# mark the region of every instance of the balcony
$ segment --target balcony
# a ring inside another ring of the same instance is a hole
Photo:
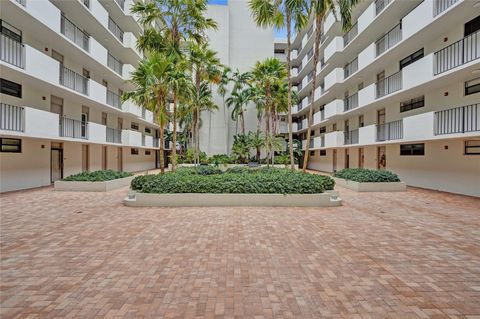
[[[290,56],[291,60],[293,60],[297,58],[297,54],[298,54],[297,50],[293,50],[290,52]]]
[[[359,131],[358,129],[354,129],[356,130],[344,131],[344,145],[358,144],[359,142]]]
[[[358,57],[352,61],[346,65],[345,64],[344,71],[344,79],[348,78],[351,75],[357,71],[358,71]]]
[[[377,99],[402,89],[402,71],[400,70],[399,72],[395,73],[384,79],[377,82],[376,85],[376,97]]]
[[[15,39],[4,34],[0,34],[0,60],[20,68],[25,68],[25,49],[23,44]]]
[[[155,148],[159,148],[159,138],[154,138],[153,141],[153,147]]]
[[[81,139],[88,139],[88,130],[89,122],[81,121],[65,117],[60,118],[60,127],[59,134],[61,137],[65,137]]]
[[[122,76],[123,67],[123,63],[118,60],[115,58],[109,53],[108,52],[107,65],[107,66],[118,74]]]
[[[61,64],[60,67],[59,84],[60,84],[68,88],[88,96],[89,79],[67,68]]]
[[[106,142],[111,143],[121,144],[122,142],[122,130],[120,129],[118,129],[106,127]]]
[[[122,10],[126,9],[125,8],[125,0],[115,0],[115,2],[119,5]]]
[[[77,27],[75,24],[68,19],[62,14],[61,19],[61,33],[66,37],[83,49],[88,52],[89,50],[89,44],[90,36]]]
[[[359,102],[358,96],[358,92],[355,93],[347,97],[345,97],[344,102],[344,112],[346,112],[353,109],[358,107],[359,105],[358,100]]]
[[[376,141],[379,142],[394,140],[402,139],[403,137],[403,122],[402,120],[398,120],[396,121],[390,122],[382,124],[376,126],[377,130],[377,135]]]
[[[114,22],[112,18],[109,17],[108,22],[108,28],[117,39],[123,44],[123,39],[124,33],[122,29]]]
[[[37,109],[36,108],[10,105],[8,104],[0,103],[0,129],[1,133],[6,135],[11,134],[18,135],[22,135],[40,138],[59,138],[59,118],[58,114]]]
[[[438,15],[446,10],[458,1],[459,0],[434,0],[434,17]]]
[[[358,32],[358,25],[356,22],[352,27],[343,37],[343,46],[345,47],[357,36]]]
[[[454,134],[480,131],[480,104],[473,104],[471,105],[463,106],[445,110],[435,112],[434,117],[434,135]]]
[[[340,147],[344,145],[344,132],[340,131],[335,131],[333,132],[327,133],[323,136],[325,136],[325,147],[327,148],[331,148]]]
[[[25,128],[24,129],[25,115],[25,111],[23,107],[1,103],[0,104],[0,130],[14,131],[19,132],[23,132]]]
[[[375,3],[375,11],[376,15],[377,15],[384,10],[384,8],[393,0],[376,0]]]
[[[480,30],[434,53],[434,76],[442,73],[480,58]]]
[[[332,101],[325,105],[325,118],[327,119],[334,116],[341,114],[344,110],[344,100],[339,99],[335,99],[337,100]]]
[[[107,98],[106,100],[108,105],[112,106],[116,108],[121,109],[121,100],[119,95],[109,90],[107,90]]]
[[[386,34],[381,38],[375,42],[376,52],[376,57],[377,57],[398,43],[402,40],[402,33],[401,22],[394,27]]]
[[[26,0],[15,0],[15,1],[25,7],[26,7]]]

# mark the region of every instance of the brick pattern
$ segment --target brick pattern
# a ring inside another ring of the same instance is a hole
[[[128,190],[123,189],[105,193],[84,193],[54,192],[51,187],[1,195],[0,245],[1,251],[0,305],[2,318],[446,318],[480,318],[480,199],[410,188],[406,193],[357,193],[340,188],[345,206],[335,208],[131,208],[123,206],[121,202]]]

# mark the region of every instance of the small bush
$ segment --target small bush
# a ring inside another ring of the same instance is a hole
[[[381,170],[376,170],[356,168],[349,169],[343,169],[335,173],[334,176],[340,178],[353,181],[360,182],[400,182],[399,177],[394,173],[389,171]]]
[[[228,155],[224,154],[217,154],[208,158],[208,163],[213,164],[216,166],[228,164],[231,164],[233,161]]]
[[[84,172],[68,176],[62,180],[66,181],[108,181],[128,177],[134,174],[127,172],[122,172],[111,170],[97,170],[99,171],[88,172]]]

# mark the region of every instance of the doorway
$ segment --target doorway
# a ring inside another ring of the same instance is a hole
[[[385,124],[386,116],[385,108],[384,108],[377,111],[377,125],[380,125]]]
[[[88,128],[87,126],[89,115],[89,108],[85,106],[82,106],[81,123],[81,137],[84,138],[88,138],[87,132]]]
[[[55,182],[55,181],[63,179],[63,150],[61,144],[57,145],[52,145],[51,150],[51,163],[50,167],[51,177],[51,183]]]
[[[119,171],[123,171],[123,156],[122,149],[123,148],[119,147],[117,149],[117,170]]]
[[[102,146],[102,169],[105,170],[107,169],[107,165],[108,161],[107,156],[108,152],[107,154],[107,146]]]
[[[349,167],[349,149],[347,148],[345,148],[345,161],[344,166],[347,170]]]
[[[88,172],[89,170],[89,145],[82,145],[82,171],[84,172]]]
[[[335,149],[334,148],[332,156],[333,160],[332,166],[333,170],[333,172],[336,172],[337,168],[337,150]]]
[[[360,168],[364,168],[364,150],[363,148],[359,148],[358,151],[358,155],[359,159],[358,166]]]
[[[386,169],[386,147],[384,146],[381,146],[377,147],[377,168],[378,170],[382,170]]]

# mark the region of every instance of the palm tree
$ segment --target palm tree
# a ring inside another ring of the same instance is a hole
[[[228,119],[226,107],[225,102],[225,97],[227,93],[229,84],[232,80],[231,73],[231,69],[228,67],[224,66],[223,69],[217,89],[218,94],[222,97],[225,126],[226,130],[227,128],[227,133],[229,130]],[[227,137],[227,141],[226,145],[230,145],[229,142],[229,134],[227,134],[226,139]]]
[[[238,130],[238,121],[240,118],[241,128],[241,133],[245,135],[245,121],[244,116],[245,108],[250,100],[250,95],[249,90],[245,89],[244,90],[232,92],[229,98],[227,98],[226,103],[228,107],[234,106],[231,115],[232,120],[236,121],[237,125]]]
[[[305,154],[304,153],[303,172],[306,172],[308,164],[310,152],[309,151],[310,146],[311,130],[313,123],[313,108],[315,93],[317,68],[323,21],[324,21],[329,11],[332,11],[336,15],[338,7],[343,30],[348,30],[351,26],[351,9],[361,0],[312,0],[310,6],[309,10],[314,15],[315,31],[314,51],[313,62],[313,75],[311,97],[311,103],[308,116],[308,124]]]
[[[237,157],[241,163],[245,163],[246,159],[249,155],[250,151],[248,136],[244,134],[239,134],[234,136],[234,141],[232,147],[232,151],[233,155]]]
[[[274,135],[276,134],[269,134],[264,136],[264,146],[266,150],[267,154],[272,154],[276,151],[280,151],[282,149],[283,143],[284,140],[281,138]],[[268,156],[267,158],[267,166],[268,166],[270,162],[270,158]],[[273,165],[273,161],[272,159],[272,163]]]
[[[157,52],[152,52],[145,57],[139,64],[138,68],[133,72],[131,82],[135,87],[135,91],[126,92],[122,97],[123,100],[131,100],[136,104],[152,111],[155,119],[160,128],[160,165],[161,173],[164,174],[164,155],[165,137],[164,133],[168,120],[168,116],[166,106],[169,90],[169,80],[174,66],[171,59],[164,54]]]
[[[250,8],[257,24],[264,27],[271,26],[278,28],[286,27],[287,31],[287,69],[288,91],[287,101],[288,123],[289,127],[288,131],[289,149],[291,169],[294,170],[293,142],[292,103],[291,58],[290,59],[292,31],[292,21],[294,24],[294,28],[297,33],[301,31],[306,25],[308,20],[307,9],[307,2],[304,0],[250,0]]]
[[[264,145],[264,139],[261,133],[262,132],[256,131],[258,132],[249,132],[248,137],[249,144],[250,148],[251,148],[255,149],[256,155],[256,161],[258,162],[260,161],[261,149]]]

